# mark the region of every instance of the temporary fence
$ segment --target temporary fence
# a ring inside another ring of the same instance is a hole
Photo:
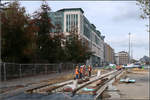
[[[75,69],[75,65],[77,64],[69,63],[51,64],[26,64],[10,63],[0,63],[0,77],[1,81],[5,81],[11,79],[17,78],[21,78],[29,76],[39,75],[42,74],[42,75],[54,73],[60,73],[64,71],[70,71]]]

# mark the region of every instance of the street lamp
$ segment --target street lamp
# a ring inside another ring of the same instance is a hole
[[[129,35],[129,52],[128,50],[129,56],[129,64],[130,62],[130,37],[131,33],[127,34]]]
[[[1,11],[2,13],[1,4],[1,0],[0,1],[0,83],[1,81],[1,69],[2,65],[1,54],[1,43],[2,45],[1,40]]]
[[[2,44],[1,41],[2,43],[1,38],[1,15],[2,11],[1,4],[2,6],[1,0],[0,1],[0,68],[1,66],[1,61],[2,63],[1,54],[1,46]]]

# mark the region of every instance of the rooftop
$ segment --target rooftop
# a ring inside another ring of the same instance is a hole
[[[118,53],[127,53],[129,52],[121,51]]]
[[[57,11],[57,12],[61,11],[72,10],[79,10],[83,13],[85,12],[81,9],[83,8],[64,8]]]

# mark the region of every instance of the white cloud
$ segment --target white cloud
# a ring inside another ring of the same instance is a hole
[[[146,28],[145,24],[148,24],[148,20],[144,20],[146,21],[139,19],[139,17],[141,12],[139,8],[136,4],[136,1],[48,1],[48,3],[53,11],[64,8],[81,8],[83,9],[85,13],[84,13],[87,18],[92,23],[96,25],[97,29],[99,29],[106,37],[105,41],[109,43],[115,50],[117,52],[121,50],[125,50],[128,51],[128,34],[130,31],[133,35],[133,46],[135,50],[134,51],[135,58],[139,58],[146,54],[148,55],[147,51],[148,49],[148,33],[144,30],[146,30]],[[41,1],[37,2],[32,1],[24,1],[20,3],[24,6],[26,6],[28,12],[32,13],[33,12],[39,8],[41,4]]]

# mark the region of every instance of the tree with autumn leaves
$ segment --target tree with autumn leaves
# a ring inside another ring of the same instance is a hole
[[[27,15],[24,7],[20,7],[19,2],[17,2],[9,3],[7,7],[8,9],[2,12],[2,59],[4,62],[8,62],[29,63],[54,63],[67,62],[82,63],[89,59],[92,54],[93,53],[89,50],[88,45],[83,45],[82,41],[75,32],[72,32],[70,36],[68,36],[72,38],[65,37],[61,31],[57,31],[56,33],[52,33],[51,31],[53,28],[57,29],[58,27],[53,25],[51,20],[49,16],[49,14],[51,11],[50,7],[48,5],[44,0],[39,10],[35,11],[33,15],[31,16],[30,17],[28,13]]]
[[[27,15],[24,7],[20,7],[19,3],[17,2],[12,2],[14,3],[9,3],[4,11],[2,11],[1,15],[2,28],[1,26],[2,32],[2,57],[3,61],[8,62],[29,62],[32,55],[33,54],[32,45],[34,39],[32,30],[30,26],[30,19],[29,15]]]
[[[89,60],[90,56],[95,52],[92,52],[87,43],[83,43],[83,38],[78,35],[77,30],[78,29],[74,29],[72,30],[71,30],[70,34],[66,40],[66,48],[65,46],[67,53],[67,57],[68,61],[70,61],[76,63],[85,63],[88,58]]]

